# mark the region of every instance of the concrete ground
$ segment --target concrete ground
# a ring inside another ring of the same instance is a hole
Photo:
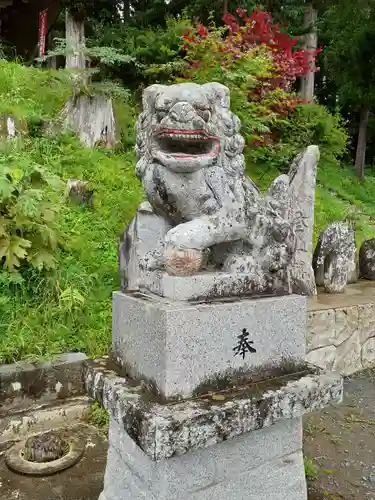
[[[0,458],[0,500],[97,500],[102,490],[107,450],[107,440],[96,428],[82,425],[73,429],[75,435],[86,439],[86,450],[82,459],[72,468],[50,477],[40,478],[23,476],[10,471],[4,462],[4,453]]]
[[[315,469],[309,478],[310,500],[375,500],[375,369],[347,379],[345,383],[344,398],[343,404],[312,415],[305,418],[304,433],[304,453]]]
[[[366,372],[346,380],[344,404],[305,417],[305,438],[304,451],[309,463],[309,500],[375,500],[375,370]],[[101,491],[106,461],[107,441],[101,432],[92,426],[81,425],[73,428],[73,432],[86,439],[86,454],[76,466],[54,476],[43,478],[21,476],[10,471],[4,462],[4,455],[0,452],[0,500],[97,500]]]

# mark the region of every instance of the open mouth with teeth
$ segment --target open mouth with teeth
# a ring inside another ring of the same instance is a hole
[[[218,153],[220,144],[217,137],[211,137],[202,130],[163,130],[157,134],[156,139],[160,153],[178,159],[191,159],[199,157],[216,157]]]

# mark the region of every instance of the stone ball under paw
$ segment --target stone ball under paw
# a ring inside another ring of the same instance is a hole
[[[168,274],[174,276],[189,276],[194,274],[200,271],[203,263],[203,252],[193,249],[171,249],[166,251],[166,256],[165,267]]]

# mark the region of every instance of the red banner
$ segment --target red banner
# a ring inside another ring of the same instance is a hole
[[[39,56],[42,57],[45,55],[46,38],[47,32],[47,9],[40,12],[39,25]]]

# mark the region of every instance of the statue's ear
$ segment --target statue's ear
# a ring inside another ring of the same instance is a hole
[[[156,98],[168,87],[164,85],[154,84],[144,89],[142,98],[143,110],[147,110],[153,108]]]
[[[219,105],[224,108],[229,109],[230,107],[230,93],[229,89],[225,86],[217,82],[213,82],[202,85],[203,90],[205,94],[211,103],[215,105]]]

